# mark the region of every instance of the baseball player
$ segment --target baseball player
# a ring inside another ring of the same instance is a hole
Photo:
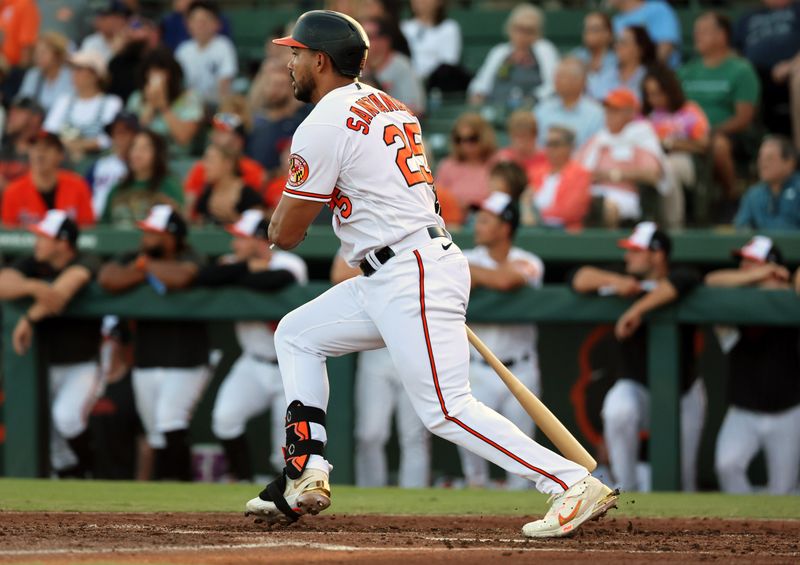
[[[519,212],[510,195],[502,192],[494,192],[483,202],[475,220],[475,248],[463,252],[469,263],[472,286],[508,291],[527,286],[538,288],[543,284],[544,266],[539,257],[512,245],[515,231],[519,224]],[[477,335],[528,388],[538,395],[540,391],[540,379],[536,346],[537,332],[535,325],[477,324],[471,327]],[[473,396],[482,403],[505,416],[529,437],[533,437],[535,430],[534,422],[491,367],[475,349],[471,347],[470,382]],[[463,447],[459,447],[462,467],[468,486],[485,487],[489,482],[489,463]],[[515,490],[530,488],[530,481],[516,474],[508,473],[507,488]]]
[[[210,377],[209,366],[209,344],[206,325],[203,321],[183,320],[137,320],[134,341],[134,357],[132,380],[135,401],[149,444],[155,451],[155,478],[188,481],[192,479],[191,452],[189,442],[189,426],[192,414]],[[145,220],[137,224],[143,232],[140,251],[103,265],[98,277],[99,284],[108,292],[119,293],[147,283],[159,293],[186,288],[191,285],[203,262],[186,241],[188,229],[184,219],[170,205],[155,205]]]
[[[101,334],[99,319],[65,319],[58,316],[75,295],[93,279],[99,265],[96,260],[77,251],[78,227],[63,210],[50,210],[40,222],[30,229],[37,235],[33,256],[20,259],[11,266],[0,271],[0,299],[7,300],[28,297],[33,298],[33,303],[18,321],[12,335],[14,351],[23,356],[29,348],[35,332],[48,364],[48,376],[51,413],[50,453],[51,468],[59,477],[84,478],[92,473],[93,467],[90,433],[87,429],[88,416],[100,385],[98,361]]]
[[[249,449],[245,435],[247,421],[270,408],[272,420],[272,453],[271,462],[276,469],[283,469],[283,457],[285,401],[274,345],[274,322],[241,321],[236,324],[235,329],[242,353],[222,383],[216,397],[212,414],[212,429],[215,436],[221,440],[228,462],[230,473],[239,481],[253,481],[253,472]],[[308,280],[306,264],[299,256],[281,251],[271,251],[267,242],[268,222],[260,210],[248,210],[243,213],[239,221],[227,229],[235,236],[232,241],[233,255],[222,258],[219,264],[203,268],[195,280],[195,286],[236,285],[259,291],[275,291],[296,283],[305,284]]]
[[[586,266],[576,271],[571,282],[573,289],[581,293],[596,293],[602,296],[617,295],[636,299],[615,324],[619,358],[617,380],[604,397],[602,411],[604,434],[611,470],[619,488],[630,491],[640,490],[636,472],[640,442],[639,432],[649,427],[650,396],[647,387],[647,330],[641,324],[644,315],[685,295],[700,283],[700,274],[688,269],[670,268],[671,239],[652,222],[642,222],[637,225],[632,235],[620,241],[619,246],[625,250],[625,274]],[[683,490],[696,491],[696,476],[697,456],[705,413],[706,397],[702,379],[697,378],[695,363],[695,326],[683,325],[680,331],[681,361],[681,460]]]
[[[325,358],[387,346],[416,412],[430,431],[534,482],[539,490],[556,496],[544,519],[524,525],[526,536],[562,536],[614,505],[616,495],[579,465],[537,444],[505,418],[473,399],[469,387],[469,349],[464,324],[470,284],[468,263],[447,232],[439,215],[432,175],[426,161],[419,121],[404,105],[380,91],[357,82],[367,56],[368,40],[361,26],[350,17],[331,11],[310,11],[300,17],[290,37],[273,40],[293,49],[289,65],[296,99],[316,104],[294,135],[287,186],[270,222],[269,240],[285,250],[301,243],[308,227],[326,204],[333,208],[333,226],[348,265],[360,267],[364,275],[344,281],[283,318],[274,337],[287,400],[286,472],[246,504],[246,512],[274,521],[318,513],[330,505],[329,464],[325,457],[326,417],[329,389]]]
[[[732,339],[722,344],[729,354],[729,380],[728,393],[730,405],[717,438],[715,461],[716,471],[722,490],[731,493],[749,493],[753,490],[747,476],[748,467],[757,453],[764,449],[768,478],[767,491],[772,494],[789,494],[796,488],[800,463],[800,329],[793,327],[766,326],[762,327],[747,326],[736,329]],[[756,236],[734,254],[740,258],[739,268],[715,271],[706,275],[706,284],[715,287],[755,287],[765,289],[789,289],[790,273],[783,264],[781,252],[768,236]]]
[[[385,447],[390,437],[392,415],[396,413],[400,454],[398,485],[403,488],[422,488],[429,485],[431,452],[430,435],[413,408],[410,398],[403,388],[402,380],[387,349],[382,348],[359,353],[355,380],[355,432],[356,446],[355,459],[356,485],[362,487],[382,487],[388,484],[387,460]],[[331,282],[337,284],[361,274],[360,269],[348,265],[340,253],[336,253],[331,272]]]

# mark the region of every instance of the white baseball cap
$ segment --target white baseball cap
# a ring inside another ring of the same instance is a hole
[[[159,233],[170,233],[180,236],[185,235],[188,231],[186,223],[182,217],[169,204],[160,204],[152,207],[149,214],[145,220],[137,222],[137,225],[141,230]]]
[[[771,262],[781,264],[783,260],[781,253],[770,237],[760,235],[756,235],[741,248],[733,250],[732,254],[737,257],[748,259],[756,262],[763,263]]]
[[[268,240],[268,234],[269,222],[264,216],[261,210],[252,209],[244,212],[240,218],[235,224],[231,224],[226,228],[228,232],[237,237],[254,238]]]
[[[103,54],[96,50],[88,49],[84,49],[74,53],[68,57],[68,63],[76,67],[88,69],[94,72],[101,80],[106,80],[108,73],[106,59]]]
[[[618,241],[618,247],[625,249],[637,250],[642,251],[648,250],[653,251],[664,251],[668,256],[671,251],[671,240],[663,231],[659,230],[657,224],[653,222],[647,221],[638,223],[635,227],[633,233],[627,238]]]
[[[76,244],[79,232],[78,227],[65,211],[57,209],[52,209],[47,212],[45,216],[40,222],[29,227],[28,230],[36,234],[52,239],[68,241],[74,246]]]
[[[480,209],[492,213],[511,225],[514,230],[519,226],[519,212],[511,196],[507,193],[494,191],[480,204]]]

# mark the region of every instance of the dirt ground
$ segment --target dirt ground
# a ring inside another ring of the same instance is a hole
[[[590,559],[595,563],[626,563],[722,561],[756,563],[800,563],[800,521],[780,521],[693,519],[630,519],[610,516],[584,526],[572,538],[538,541],[522,538],[519,527],[532,517],[463,516],[421,517],[330,515],[304,518],[295,525],[269,528],[243,516],[227,513],[163,513],[159,514],[91,513],[30,513],[0,512],[0,563],[285,563],[486,563],[487,559],[510,563],[542,561],[567,562]]]

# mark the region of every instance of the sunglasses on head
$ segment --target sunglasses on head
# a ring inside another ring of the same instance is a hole
[[[470,143],[476,143],[480,141],[479,135],[475,134],[467,136],[454,136],[453,140],[455,144]]]

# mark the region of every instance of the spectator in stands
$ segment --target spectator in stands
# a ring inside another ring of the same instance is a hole
[[[452,192],[464,210],[483,201],[489,192],[488,180],[491,160],[496,148],[495,135],[492,126],[477,113],[464,113],[456,121],[451,132],[451,144],[450,155],[440,162],[436,175],[436,184]]]
[[[519,201],[520,197],[528,186],[528,178],[525,170],[516,163],[512,161],[500,161],[493,165],[489,173],[489,186],[490,192],[502,192],[509,195],[515,203]]]
[[[618,227],[622,221],[635,221],[641,217],[639,185],[649,185],[665,193],[667,186],[667,168],[659,139],[649,122],[635,119],[640,109],[637,96],[627,89],[617,89],[610,92],[604,102],[606,114],[606,127],[591,138],[578,153],[576,159],[592,176],[591,195],[603,197],[603,221],[607,227]]]
[[[40,10],[40,30],[56,32],[68,38],[71,47],[76,46],[80,40],[89,34],[91,27],[91,21],[90,0],[37,0]]]
[[[59,95],[74,93],[74,88],[71,73],[66,61],[69,44],[69,40],[62,35],[54,32],[44,32],[38,39],[33,54],[33,66],[26,73],[17,96],[29,98],[36,101],[45,111],[49,110]]]
[[[687,98],[698,103],[707,116],[713,131],[711,139],[715,171],[727,202],[724,207],[729,207],[734,199],[736,179],[735,159],[748,161],[754,153],[754,123],[760,92],[758,76],[749,62],[735,54],[731,47],[731,23],[727,16],[716,12],[706,12],[695,21],[694,32],[694,45],[699,57],[683,66],[678,72]]]
[[[767,466],[767,493],[775,495],[784,495],[796,492],[800,462],[800,378],[800,353],[798,346],[800,331],[799,327],[760,326],[725,328],[731,337],[720,338],[720,343],[728,357],[728,391],[729,405],[716,442],[715,466],[721,489],[727,493],[750,494],[754,490],[748,478],[748,469],[755,455],[763,449]],[[707,286],[727,288],[753,287],[763,289],[790,289],[790,273],[785,265],[780,251],[768,236],[756,236],[742,248],[733,252],[740,258],[739,268],[709,272],[705,280]]]
[[[119,112],[122,106],[119,97],[104,94],[104,87],[108,77],[106,65],[101,54],[94,51],[81,51],[69,57],[75,89],[75,94],[64,94],[58,97],[47,115],[44,125],[45,129],[60,136],[72,163],[77,164],[87,157],[110,147],[110,140],[105,133],[105,127]]]
[[[187,87],[198,93],[207,105],[216,106],[223,97],[230,93],[232,81],[238,72],[238,62],[235,48],[231,40],[220,33],[221,23],[219,8],[216,4],[203,0],[195,0],[189,5],[187,13],[187,22],[192,39],[184,42],[177,48],[175,55],[183,70]]]
[[[95,51],[102,55],[104,63],[108,63],[121,46],[125,32],[132,14],[131,10],[124,2],[117,0],[110,0],[105,7],[96,12],[94,23],[96,32],[85,38],[81,44],[81,51]]]
[[[584,63],[587,67],[586,92],[593,99],[601,101],[616,84],[618,63],[614,49],[615,40],[610,17],[604,12],[594,11],[589,13],[584,17],[583,38],[583,46],[576,49],[570,54]]]
[[[274,344],[274,331],[278,322],[250,321],[237,321],[235,328],[237,339],[242,352],[221,384],[215,399],[212,415],[212,430],[223,446],[230,474],[238,481],[252,481],[254,477],[250,449],[244,430],[249,420],[270,409],[272,449],[270,461],[274,469],[280,469],[285,465],[282,450],[285,440],[285,416],[286,402]],[[234,287],[247,289],[263,293],[265,297],[287,287],[308,282],[306,263],[297,255],[279,250],[272,251],[269,246],[267,230],[269,222],[259,210],[248,210],[237,223],[226,228],[234,236],[231,242],[233,253],[220,258],[218,264],[207,266],[200,270],[193,284],[204,287]]]
[[[0,148],[0,195],[8,183],[24,175],[29,170],[29,154],[31,146],[41,129],[44,118],[44,110],[32,99],[24,97],[12,100],[5,126],[5,130]]]
[[[612,88],[625,88],[637,94],[641,91],[641,83],[648,68],[656,63],[656,47],[643,26],[631,26],[620,31],[615,42],[615,51],[618,63],[616,81]]]
[[[412,67],[410,59],[401,53],[392,50],[391,28],[385,19],[364,21],[363,25],[370,42],[369,53],[364,81],[374,85],[406,105],[414,113],[421,115],[425,113],[425,94],[423,86]]]
[[[150,54],[159,48],[160,44],[159,29],[152,20],[141,18],[131,19],[129,26],[124,31],[119,49],[108,63],[110,81],[108,92],[116,95],[126,102],[134,91],[140,87],[139,80],[139,70]]]
[[[39,224],[29,227],[37,235],[33,255],[19,259],[9,267],[0,270],[0,299],[7,300],[31,297],[33,302],[17,322],[12,334],[12,344],[16,355],[25,355],[32,344],[34,333],[42,346],[47,365],[51,428],[50,433],[50,465],[59,478],[86,478],[92,474],[92,453],[88,423],[88,413],[96,398],[98,365],[97,358],[100,342],[100,319],[66,319],[60,315],[68,304],[95,277],[99,263],[77,250],[78,226],[62,210],[50,210]]]
[[[546,161],[546,157],[537,144],[538,127],[535,116],[530,112],[525,110],[518,110],[510,115],[506,123],[506,128],[509,138],[509,145],[499,150],[495,155],[494,160],[499,162],[506,161],[512,161],[527,172],[532,168]]]
[[[155,479],[189,481],[193,478],[189,441],[189,426],[192,414],[210,377],[208,332],[205,322],[181,320],[152,320],[142,319],[137,321],[134,342],[133,388],[137,408],[149,443],[155,451]],[[191,285],[204,261],[187,242],[188,228],[182,217],[168,205],[156,205],[146,220],[138,224],[142,232],[140,250],[103,265],[98,276],[98,283],[107,291],[113,293],[127,292],[146,283],[161,293],[185,289]]]
[[[173,53],[184,42],[190,40],[191,38],[187,24],[187,11],[193,0],[173,0],[172,5],[173,11],[164,16],[160,23],[161,33],[164,43]],[[224,14],[220,14],[220,33],[229,38],[231,37],[231,32],[229,19]]]
[[[93,225],[95,218],[92,210],[90,189],[84,179],[75,173],[59,168],[65,156],[65,147],[57,135],[42,130],[30,148],[30,171],[9,184],[3,194],[2,203],[2,223],[7,227],[26,227],[39,222],[44,218],[48,210],[61,209],[80,226]]]
[[[555,96],[538,104],[534,111],[538,125],[538,145],[543,145],[550,127],[554,125],[566,126],[575,132],[576,140],[576,147],[580,147],[593,135],[602,128],[604,119],[602,106],[584,93],[586,82],[586,75],[585,66],[576,58],[565,58],[560,62],[556,71],[555,82]]]
[[[111,151],[97,160],[88,171],[86,178],[92,190],[92,200],[93,210],[96,218],[101,218],[106,207],[108,197],[112,190],[128,173],[128,155],[135,136],[140,128],[138,121],[135,115],[125,112],[121,112],[106,128],[106,132],[111,139]]]
[[[674,68],[680,64],[681,33],[680,24],[674,10],[667,2],[639,0],[610,0],[609,4],[619,12],[613,18],[614,31],[618,36],[624,28],[632,26],[642,26],[657,45],[657,56],[660,61],[668,64]]]
[[[127,156],[128,173],[112,190],[108,196],[101,222],[130,227],[146,218],[153,206],[164,203],[179,211],[183,204],[183,194],[178,180],[169,174],[168,161],[164,138],[148,129],[142,129],[134,137]]]
[[[800,230],[800,172],[796,171],[798,162],[797,154],[790,140],[784,136],[772,135],[766,137],[761,145],[758,156],[759,182],[750,188],[743,196],[733,224],[738,228],[748,228],[758,230]]]
[[[649,70],[643,82],[642,96],[643,106],[642,113],[652,125],[661,142],[671,174],[672,188],[664,197],[664,214],[667,227],[681,227],[685,216],[684,189],[696,189],[696,176],[694,156],[706,154],[709,148],[710,130],[708,120],[703,111],[695,102],[687,101],[678,78],[672,70],[664,66],[656,66]]]
[[[762,0],[762,6],[749,11],[736,22],[734,43],[740,53],[751,62],[758,74],[762,85],[761,116],[765,126],[770,132],[792,136],[793,130],[795,146],[800,151],[800,3],[795,0]]]
[[[13,68],[25,69],[32,63],[34,48],[38,38],[40,13],[35,0],[0,0],[0,11],[3,15],[0,19],[0,36],[2,40],[0,44],[0,58],[8,67]]]
[[[265,67],[263,87],[263,104],[255,118],[246,153],[260,163],[271,177],[286,172],[286,161],[281,161],[280,156],[284,147],[290,144],[294,132],[313,107],[297,100],[294,96],[291,78],[285,66],[278,63],[268,62]]]
[[[426,82],[442,65],[453,67],[459,64],[462,51],[462,40],[460,27],[457,22],[446,17],[446,0],[411,0],[411,9],[413,17],[402,22],[400,27],[410,47],[412,63],[418,77]]]
[[[409,58],[411,57],[411,52],[407,41],[400,27],[401,15],[401,2],[398,0],[364,0],[356,2],[358,8],[353,12],[331,8],[338,11],[342,11],[351,15],[361,22],[378,19],[383,20],[388,27],[388,32],[391,38],[391,47],[393,51],[398,52]]]
[[[195,92],[184,87],[184,75],[181,67],[169,51],[162,48],[150,53],[141,64],[139,76],[139,89],[132,94],[127,103],[127,109],[137,115],[141,124],[166,138],[171,157],[188,156],[192,141],[199,131],[204,115],[202,100]]]
[[[528,4],[519,4],[511,11],[504,29],[510,41],[495,46],[488,54],[484,62],[469,86],[468,92],[471,105],[481,105],[486,103],[512,111],[521,108],[532,108],[535,103],[548,97],[553,91],[553,79],[559,58],[557,48],[548,40],[543,38],[544,17],[540,8]]]
[[[246,131],[243,118],[237,114],[229,113],[217,113],[212,120],[212,131],[210,135],[210,145],[215,145],[232,154],[239,154],[237,168],[244,184],[260,192],[263,188],[266,180],[266,172],[259,162],[244,155],[243,152],[246,145]],[[185,179],[184,186],[186,205],[186,210],[194,210],[196,201],[207,187],[205,160],[201,159],[194,164]]]
[[[255,188],[245,184],[238,169],[239,153],[230,149],[212,144],[207,148],[203,159],[207,186],[196,202],[192,217],[205,223],[220,224],[234,223],[245,210],[263,207],[264,201],[260,192]]]
[[[531,186],[524,192],[520,202],[521,218],[523,225],[541,225],[565,228],[570,230],[582,228],[584,219],[589,211],[591,196],[590,190],[591,176],[579,163],[572,159],[572,153],[574,149],[575,136],[571,129],[560,126],[554,126],[549,129],[545,144],[547,162],[533,168],[530,172]]]
[[[577,293],[624,297],[634,301],[617,321],[614,331],[617,347],[614,383],[605,396],[602,407],[603,432],[614,482],[623,491],[637,491],[643,486],[637,479],[636,469],[640,448],[640,432],[649,428],[649,408],[651,401],[648,385],[648,331],[642,320],[648,313],[681,299],[701,283],[700,274],[692,270],[673,267],[670,263],[672,240],[652,222],[641,222],[627,239],[620,240],[618,245],[625,250],[625,273],[588,266],[579,268],[571,278],[570,285]],[[697,490],[697,458],[705,413],[706,395],[703,381],[698,376],[695,360],[696,327],[692,325],[681,325],[679,331],[681,395],[680,418],[681,446],[680,458],[683,491]]]

